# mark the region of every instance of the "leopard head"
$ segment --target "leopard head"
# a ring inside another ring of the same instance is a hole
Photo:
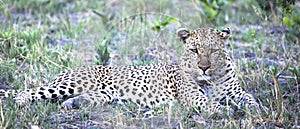
[[[228,59],[228,55],[225,50],[225,42],[230,36],[230,29],[228,28],[220,31],[215,29],[209,28],[199,28],[195,30],[189,30],[185,28],[182,28],[177,30],[177,35],[184,44],[184,50],[180,60],[179,64],[182,70],[186,73],[191,74],[199,79],[203,78],[210,79],[214,75],[222,74],[227,63]]]

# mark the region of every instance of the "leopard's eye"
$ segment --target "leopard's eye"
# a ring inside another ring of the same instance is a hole
[[[198,50],[196,49],[190,49],[191,51],[198,54]]]

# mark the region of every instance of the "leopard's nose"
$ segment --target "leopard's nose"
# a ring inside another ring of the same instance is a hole
[[[209,66],[199,66],[200,69],[204,71],[202,72],[204,72],[211,67]]]

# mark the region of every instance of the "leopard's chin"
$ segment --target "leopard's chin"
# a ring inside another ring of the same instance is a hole
[[[211,80],[211,76],[205,75],[200,75],[202,76],[197,76],[197,80],[200,81]]]

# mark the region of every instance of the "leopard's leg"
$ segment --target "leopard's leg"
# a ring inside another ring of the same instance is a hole
[[[259,104],[258,104],[253,96],[253,95],[250,94],[245,92],[240,99],[240,104],[238,105],[246,105],[246,106],[258,108],[259,106]],[[242,104],[243,103],[245,104]]]
[[[235,87],[231,87],[228,91],[227,95],[228,97],[226,98],[231,98],[230,103],[238,107],[238,109],[250,109],[251,112],[255,112],[260,113],[261,109],[263,106],[258,103],[257,102],[253,96],[252,94],[246,92],[239,84]]]
[[[215,114],[222,114],[222,110],[223,106],[218,102],[211,100],[210,100],[204,95],[198,95],[200,96],[191,97],[195,99],[193,101],[192,99],[192,104],[195,109],[199,111],[201,112],[199,113],[205,114],[209,116]]]
[[[195,81],[191,80],[189,81],[185,81],[181,84],[186,86],[180,86],[178,90],[179,95],[178,95],[180,102],[183,106],[188,105],[193,108],[197,110],[202,114],[208,115],[209,116],[213,114],[222,114],[222,108],[224,108],[220,103],[209,99],[205,94],[205,92]]]
[[[251,106],[257,107],[258,105],[256,101],[252,95],[248,93],[246,93],[243,88],[239,86],[241,85],[237,85],[236,87],[230,87],[227,93],[225,94],[229,97],[226,98],[229,98],[233,99],[231,101],[233,100],[234,101],[230,103],[232,103],[239,107],[240,108],[246,106],[246,105]],[[225,95],[224,97],[225,99],[226,97]]]
[[[82,105],[95,107],[94,106],[105,104],[107,103],[111,103],[116,99],[117,99],[116,95],[115,95],[108,91],[104,89],[100,89],[102,90],[92,91],[86,91],[86,92],[74,97],[68,99],[61,104],[62,109],[63,108],[67,108],[68,109],[76,107],[80,107]]]

